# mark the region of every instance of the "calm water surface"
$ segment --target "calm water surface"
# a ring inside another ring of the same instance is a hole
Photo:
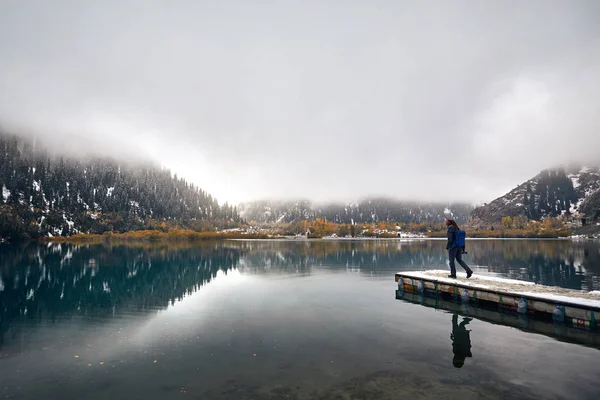
[[[595,333],[585,332],[589,345],[569,343],[544,335],[476,319],[468,320],[462,314],[395,299],[394,271],[447,267],[443,241],[226,241],[190,247],[171,245],[125,247],[34,245],[23,247],[0,245],[0,399],[352,399],[505,398],[598,399],[600,395],[600,345]],[[470,241],[467,260],[477,272],[578,289],[600,290],[600,246],[599,242],[541,241]]]

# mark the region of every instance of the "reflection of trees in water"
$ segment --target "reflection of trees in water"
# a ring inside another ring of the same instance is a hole
[[[334,268],[391,269],[421,268],[425,265],[443,264],[443,253],[439,251],[440,243],[425,242],[401,243],[397,241],[302,241],[236,241],[204,242],[194,246],[185,244],[116,246],[37,245],[33,244],[21,247],[2,245],[0,251],[0,332],[5,332],[13,318],[25,316],[34,320],[55,319],[60,316],[110,314],[124,308],[141,310],[165,307],[195,291],[215,277],[218,271],[237,268],[246,273],[273,273],[275,269],[285,273],[309,274],[312,267],[321,265]]]
[[[4,246],[0,251],[0,268],[3,289],[0,293],[0,340],[12,319],[23,316],[40,322],[43,317],[54,321],[58,316],[110,314],[121,308],[145,309],[150,308],[163,308],[191,293],[214,278],[219,270],[227,271],[238,266],[240,253],[234,249],[221,247],[190,247],[173,250],[166,247],[155,248],[53,245],[43,246],[32,245],[22,248]]]
[[[322,266],[330,268],[340,268],[363,269],[367,271],[387,271],[440,268],[444,269],[448,268],[447,254],[445,250],[445,241],[417,241],[405,242],[394,240],[367,240],[351,241],[345,240],[335,241],[319,240],[315,241],[293,240],[291,241],[241,242],[245,250],[243,260],[245,265],[287,268]],[[569,288],[589,290],[600,289],[600,245],[596,242],[575,242],[567,240],[468,240],[467,249],[469,254],[466,258],[467,263],[487,267],[489,271],[513,278]]]
[[[322,264],[331,266],[340,265],[351,268],[360,268],[370,270],[403,270],[433,268],[444,267],[446,260],[443,244],[438,241],[421,241],[406,243],[390,241],[382,241],[373,245],[364,247],[361,242],[357,242],[351,243],[349,249],[341,249],[322,258]]]
[[[503,241],[471,241],[469,253],[476,264],[487,266],[490,272],[500,273],[515,279],[521,279],[549,285],[555,285],[570,288],[587,290],[600,289],[600,281],[598,277],[600,273],[600,247],[598,243],[589,241],[575,242],[568,240],[507,240]]]
[[[403,242],[395,240],[327,241],[290,240],[286,241],[226,241],[185,244],[118,246],[29,245],[24,247],[0,246],[0,342],[12,319],[24,316],[38,321],[78,314],[88,315],[117,313],[122,308],[139,309],[163,308],[195,291],[215,277],[219,270],[225,271],[236,268],[245,273],[276,273],[309,274],[313,267],[383,271],[390,274],[397,270],[447,268],[447,257],[443,241],[419,241]],[[468,244],[469,257],[466,262],[486,266],[490,271],[514,278],[573,288],[600,289],[600,245],[596,242],[548,241],[482,241],[470,240]]]
[[[254,265],[262,265],[294,268],[298,265],[307,267],[316,266],[323,266],[335,268],[356,268],[386,271],[400,269],[405,270],[409,269],[438,268],[446,265],[446,254],[444,250],[444,243],[439,241],[419,241],[403,242],[396,240],[341,240],[337,241],[321,240],[310,241],[302,240],[286,240],[288,241],[248,242],[240,242],[245,250],[243,263]]]

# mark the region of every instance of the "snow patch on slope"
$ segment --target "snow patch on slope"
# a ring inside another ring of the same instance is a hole
[[[569,212],[574,216],[578,216],[581,205],[592,195],[600,189],[600,169],[587,166],[584,166],[576,173],[567,174],[567,176],[571,181],[578,196],[577,201],[569,207]]]
[[[4,201],[4,202],[8,202],[7,201],[10,196],[11,193],[3,184],[2,189],[2,194]]]
[[[573,188],[576,189],[580,187],[579,176],[580,175],[578,175],[571,174],[567,176],[571,179],[573,186]]]

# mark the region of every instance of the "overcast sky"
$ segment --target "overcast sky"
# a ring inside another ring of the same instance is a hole
[[[91,146],[96,151],[134,157],[147,155],[210,192],[221,201],[237,202],[254,199],[302,197],[320,201],[353,200],[370,195],[437,201],[489,202],[545,168],[563,163],[598,161],[600,152],[600,1],[333,1],[121,1],[32,1],[4,0],[0,2],[0,125],[6,130],[51,138],[62,146]]]

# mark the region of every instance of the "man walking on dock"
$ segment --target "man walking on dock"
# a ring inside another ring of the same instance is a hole
[[[447,242],[446,249],[449,255],[449,264],[451,272],[449,276],[451,278],[456,278],[456,273],[455,260],[464,268],[467,274],[467,278],[470,278],[473,272],[466,263],[462,259],[462,255],[465,249],[461,246],[457,245],[457,234],[460,229],[456,222],[453,220],[446,219],[445,223],[448,228],[447,233]]]

